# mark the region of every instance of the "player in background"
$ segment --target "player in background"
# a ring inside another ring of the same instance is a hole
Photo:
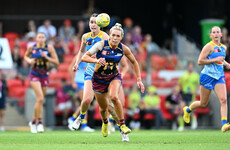
[[[32,67],[32,68],[29,75],[30,80],[30,84],[34,91],[36,95],[36,102],[34,108],[34,112],[33,117],[31,122],[29,122],[30,129],[32,133],[43,132],[44,132],[44,127],[42,123],[43,109],[43,101],[46,94],[47,87],[49,83],[48,73],[49,71],[49,63],[54,63],[52,64],[59,65],[59,61],[55,50],[53,46],[49,45],[46,44],[46,36],[43,32],[38,32],[36,36],[36,44],[29,46],[25,54],[24,58]]]
[[[227,98],[226,85],[224,73],[224,67],[225,65],[226,69],[230,69],[230,64],[225,61],[227,47],[221,43],[220,44],[220,40],[222,36],[221,30],[219,27],[215,26],[213,28],[212,26],[210,33],[210,37],[212,40],[204,46],[201,52],[198,60],[198,64],[200,65],[204,65],[204,67],[200,75],[200,101],[196,101],[192,103],[189,107],[187,106],[184,107],[184,114],[183,118],[186,123],[190,123],[190,113],[196,109],[202,107],[206,107],[209,101],[209,99],[212,89],[215,92],[220,102],[221,108],[222,132],[226,132],[226,131],[230,130],[230,126],[227,122]]]

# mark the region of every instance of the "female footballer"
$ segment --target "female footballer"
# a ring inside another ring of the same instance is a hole
[[[48,76],[49,64],[50,62],[56,65],[60,64],[56,53],[54,47],[45,43],[46,41],[46,36],[44,33],[40,32],[36,34],[36,44],[29,46],[25,54],[24,58],[32,67],[32,68],[29,75],[30,80],[30,84],[34,91],[36,95],[36,102],[34,108],[34,112],[32,121],[28,123],[30,127],[32,133],[43,132],[44,132],[44,128],[42,123],[43,109],[43,102],[49,82]]]
[[[208,103],[211,92],[213,89],[216,94],[220,102],[221,108],[222,132],[226,132],[226,131],[230,130],[230,126],[227,122],[227,96],[224,72],[223,68],[224,66],[228,69],[230,69],[230,64],[225,61],[226,54],[226,50],[227,50],[226,46],[219,42],[222,36],[221,30],[219,27],[215,26],[213,27],[212,27],[210,32],[210,36],[212,40],[204,46],[201,52],[198,60],[198,64],[200,65],[204,65],[204,67],[200,75],[200,101],[196,101],[192,103],[189,107],[187,106],[184,107],[184,115],[183,117],[185,122],[188,123],[190,122],[190,113],[196,109],[202,107],[206,107]]]

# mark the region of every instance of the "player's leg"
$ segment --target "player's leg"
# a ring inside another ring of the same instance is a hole
[[[206,107],[208,103],[211,92],[211,90],[206,88],[202,86],[200,86],[200,101],[195,101],[188,107],[189,106],[184,107],[184,113],[183,118],[186,123],[189,123],[190,121],[190,115],[191,111],[192,111],[198,108],[202,107]]]
[[[131,132],[131,131],[125,124],[124,114],[123,111],[123,107],[118,97],[121,84],[121,81],[119,80],[112,80],[110,84],[108,89],[109,95],[110,100],[111,100],[114,105],[114,109],[116,113],[119,120],[119,124],[121,129],[123,133],[127,134]]]
[[[0,108],[0,114],[1,122],[0,127],[0,131],[5,131],[5,126],[4,128],[5,124],[5,108]]]
[[[90,80],[85,80],[84,86],[83,97],[81,104],[80,113],[80,114],[77,118],[72,125],[72,128],[76,130],[78,129],[81,123],[85,118],[87,111],[93,99],[94,95],[94,93],[92,87],[92,81]]]
[[[38,109],[40,109],[37,115],[38,115],[38,121],[37,128],[37,132],[44,132],[44,127],[42,122],[43,110],[43,103],[42,101],[42,106],[40,106],[40,108]],[[42,87],[42,91],[44,96],[46,95],[47,87]],[[44,98],[43,99],[44,101]]]
[[[95,91],[95,96],[98,103],[100,107],[100,112],[102,119],[102,123],[103,121],[101,132],[102,130],[102,135],[105,137],[109,136],[108,135],[108,116],[107,118],[108,114],[108,104],[109,106],[108,98],[108,94],[106,93],[96,93]]]
[[[108,113],[112,115],[109,117],[109,123],[110,121],[109,126],[109,132],[115,132],[115,126],[114,128],[115,123],[119,124],[116,113],[114,109],[114,106],[112,102],[111,101],[110,99],[110,103],[108,111],[110,112]],[[122,86],[120,86],[119,94],[118,97],[123,107],[124,107],[125,99],[124,91],[123,90]]]
[[[41,83],[38,81],[31,81],[30,84],[34,91],[36,96],[36,102],[34,108],[34,113],[33,115],[32,122],[30,122],[31,132],[33,133],[37,133],[36,122],[37,124],[36,120],[37,121],[39,117],[40,119],[43,109],[43,103],[44,95],[42,89]]]
[[[222,131],[225,132],[229,130],[230,130],[230,125],[227,124],[227,96],[226,85],[224,84],[216,84],[214,90],[220,102],[221,109],[221,113],[222,127]]]

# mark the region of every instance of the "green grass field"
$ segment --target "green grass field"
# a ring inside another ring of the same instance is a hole
[[[197,150],[201,150],[205,149],[209,150],[216,149],[216,150],[229,149],[230,147],[230,133],[223,134],[220,130],[205,130],[187,131],[181,132],[166,130],[142,130],[138,131],[133,131],[129,136],[131,141],[126,143],[121,142],[121,138],[119,132],[112,133],[108,137],[104,138],[99,131],[92,133],[88,133],[77,131],[73,132],[69,131],[46,131],[45,133],[35,134],[31,134],[30,132],[22,131],[12,131],[0,132],[0,149],[15,150],[24,150],[28,149],[31,150],[35,149],[44,150],[42,149],[51,150],[59,150],[74,149],[81,150],[86,149],[88,150],[93,149],[104,150],[102,149],[113,150],[124,150],[128,149],[133,150],[147,150],[152,149],[161,150],[159,149],[168,150],[191,150],[189,149]]]

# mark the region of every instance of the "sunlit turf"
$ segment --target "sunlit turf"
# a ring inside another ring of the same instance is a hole
[[[130,142],[122,142],[119,132],[112,133],[108,137],[104,138],[99,130],[93,133],[89,133],[78,131],[69,131],[47,131],[43,133],[37,134],[31,134],[30,132],[22,131],[10,131],[0,132],[0,148],[1,150],[5,149],[9,150],[10,149],[18,150],[23,149],[23,150],[28,149],[30,150],[35,149],[59,150],[74,149],[80,150],[85,149],[97,149],[101,150],[105,149],[110,150],[124,150],[129,149],[134,150],[138,149],[139,150],[160,149],[167,150],[188,150],[192,149],[197,150],[201,150],[205,149],[209,150],[216,149],[216,150],[229,149],[230,147],[230,133],[223,133],[219,130],[193,130],[181,132],[174,131],[168,130],[144,130],[134,131],[129,135],[130,139]]]

